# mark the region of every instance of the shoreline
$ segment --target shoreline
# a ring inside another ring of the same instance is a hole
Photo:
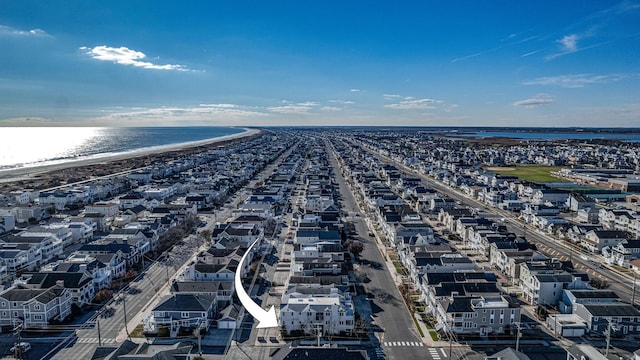
[[[23,182],[36,179],[40,180],[48,174],[65,170],[71,168],[79,168],[102,164],[107,165],[114,162],[131,159],[139,159],[156,155],[185,151],[198,147],[209,146],[246,137],[250,137],[262,133],[260,129],[244,128],[244,132],[208,139],[143,148],[126,152],[98,154],[84,158],[73,160],[68,160],[58,163],[47,164],[0,170],[0,185],[8,185],[15,182]]]

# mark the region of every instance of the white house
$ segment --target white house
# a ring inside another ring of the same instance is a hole
[[[279,321],[280,325],[289,333],[293,331],[301,331],[307,334],[314,334],[318,331],[328,334],[350,333],[354,328],[355,313],[353,301],[348,290],[330,285],[326,286],[321,285],[295,284],[289,286],[282,296]]]

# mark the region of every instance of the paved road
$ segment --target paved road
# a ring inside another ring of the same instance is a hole
[[[77,340],[66,342],[53,348],[50,353],[55,354],[51,359],[88,359],[95,352],[100,339],[103,345],[113,344],[123,339],[119,338],[125,325],[125,318],[124,307],[126,306],[127,320],[130,324],[129,329],[134,327],[131,323],[133,318],[141,312],[147,312],[152,305],[157,289],[167,284],[167,280],[176,273],[176,267],[171,266],[167,267],[160,263],[152,263],[139,281],[130,283],[130,287],[136,287],[141,292],[131,295],[125,293],[123,301],[110,304],[115,310],[114,315],[108,318],[99,318],[95,321],[90,321],[84,324],[84,329],[76,330]],[[199,230],[207,229],[211,230],[217,221],[225,221],[231,214],[232,209],[236,208],[237,204],[244,200],[249,192],[247,188],[252,189],[258,181],[262,181],[271,174],[276,167],[294,147],[286,151],[271,164],[265,167],[248,186],[239,190],[236,197],[228,205],[223,207],[210,216],[202,215],[214,220],[207,223],[206,227]],[[192,246],[185,249],[178,246],[176,250],[182,252],[187,251],[191,254],[186,259],[192,259],[201,249]],[[60,350],[63,346],[67,346],[73,342],[73,346]],[[98,336],[98,322],[100,329],[100,336]]]
[[[131,282],[130,287],[138,288],[140,292],[136,294],[125,294],[123,301],[117,304],[115,302],[110,305],[115,311],[114,315],[108,318],[98,318],[96,321],[86,324],[86,329],[76,331],[77,337],[74,346],[62,350],[55,355],[52,359],[89,359],[94,352],[98,345],[98,331],[97,324],[99,321],[100,331],[100,335],[103,345],[114,344],[125,324],[124,317],[124,308],[126,305],[127,315],[127,320],[130,321],[137,313],[141,312],[147,303],[155,294],[155,289],[165,284],[167,271],[171,277],[176,270],[172,267],[167,268],[159,263],[155,263],[148,268],[143,278],[136,282]],[[52,353],[60,349],[58,348],[53,348]]]
[[[527,241],[537,244],[542,252],[553,257],[566,260],[570,258],[576,268],[589,274],[591,278],[600,276],[606,279],[609,284],[609,288],[617,293],[622,300],[631,302],[633,289],[633,281],[628,275],[624,275],[605,266],[600,266],[600,256],[586,255],[580,250],[576,249],[564,242],[529,228],[526,232]],[[362,147],[379,158],[414,176],[418,176],[428,185],[440,193],[444,194],[457,201],[474,208],[480,208],[492,216],[497,216],[504,218],[509,230],[521,236],[525,234],[522,222],[515,218],[512,213],[491,207],[467,196],[459,191],[434,180],[424,174],[417,172],[390,158]],[[635,296],[635,304],[640,303],[640,297]]]
[[[357,238],[364,242],[364,249],[360,257],[362,265],[371,281],[363,284],[367,292],[374,294],[375,298],[370,301],[374,319],[373,324],[376,330],[376,335],[388,359],[394,360],[419,359],[428,359],[441,360],[448,357],[437,349],[429,348],[424,344],[418,334],[413,321],[406,307],[403,302],[399,291],[373,238],[367,235],[368,229],[363,219],[363,215],[356,204],[356,200],[346,183],[335,157],[329,156],[330,163],[334,169],[342,200],[343,211],[347,213],[357,213],[361,215],[351,218],[355,226]],[[327,153],[332,154],[330,148]]]

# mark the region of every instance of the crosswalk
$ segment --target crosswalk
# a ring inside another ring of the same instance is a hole
[[[91,343],[98,344],[100,339],[91,337],[89,338],[79,338],[75,341],[78,343],[84,343],[88,344]],[[101,340],[102,344],[112,344],[116,342],[116,340],[111,338],[104,338],[102,339]]]
[[[389,347],[398,347],[402,346],[407,347],[423,347],[425,343],[417,342],[411,342],[397,341],[395,342],[386,342],[385,341],[384,346]]]
[[[441,360],[441,358],[440,354],[436,348],[429,348],[428,350],[433,360]],[[446,355],[444,351],[442,351],[443,358],[444,357],[446,357]],[[442,350],[441,348],[440,350]]]

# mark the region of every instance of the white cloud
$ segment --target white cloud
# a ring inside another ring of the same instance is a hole
[[[161,65],[142,60],[146,58],[146,55],[142,52],[123,47],[116,48],[102,45],[93,48],[83,47],[79,49],[94,59],[104,61],[111,61],[111,62],[123,65],[129,65],[146,69],[163,70],[169,70],[186,71],[188,70],[185,65],[171,64],[167,64]]]
[[[565,35],[562,39],[557,40],[557,42],[561,44],[563,46],[563,50],[567,52],[575,52],[577,49],[577,43],[580,38],[577,34],[573,34],[569,35]]]
[[[53,37],[41,29],[22,30],[14,28],[4,25],[0,25],[0,35],[22,36],[39,37]]]
[[[401,101],[396,103],[388,104],[384,105],[384,107],[394,109],[406,110],[425,109],[431,109],[436,108],[435,104],[440,104],[444,102],[442,100],[438,100],[426,98],[420,99],[416,99],[412,97],[406,97]]]
[[[356,103],[354,101],[342,100],[329,100],[329,103],[336,103],[338,104],[351,105]]]
[[[277,113],[282,114],[308,114],[318,106],[319,104],[315,102],[311,102],[291,103],[287,101],[282,101],[288,105],[267,107],[268,111]]]
[[[527,81],[522,83],[525,85],[548,85],[559,86],[567,88],[581,88],[589,84],[613,82],[632,77],[637,77],[637,74],[610,74],[604,75],[582,74],[569,74],[567,75],[562,75],[547,77],[542,77]]]
[[[325,106],[320,109],[320,110],[327,111],[340,111],[341,109],[342,108],[330,106]]]
[[[89,123],[102,125],[123,126],[155,124],[171,124],[175,125],[184,124],[207,124],[211,122],[222,122],[245,120],[250,120],[270,115],[259,109],[232,104],[200,104],[199,106],[189,107],[165,107],[136,110],[141,108],[106,110],[106,115],[92,119]]]
[[[353,88],[349,90],[351,91],[349,92],[360,92],[360,89],[355,88]]]
[[[517,101],[512,104],[515,106],[519,106],[527,108],[531,108],[542,105],[547,105],[553,103],[554,99],[550,95],[546,94],[538,94],[532,98],[523,100]]]
[[[403,98],[403,96],[396,94],[384,94],[383,96],[385,100],[387,100]]]
[[[520,56],[523,57],[527,57],[535,54],[540,52],[542,50],[534,50],[536,51],[531,51]]]
[[[209,107],[218,108],[238,108],[239,106],[240,105],[230,104],[199,104],[200,107],[211,108]]]
[[[480,52],[469,55],[460,57],[459,57],[452,60],[451,62],[454,63],[464,60],[477,57],[485,53],[483,52]]]

